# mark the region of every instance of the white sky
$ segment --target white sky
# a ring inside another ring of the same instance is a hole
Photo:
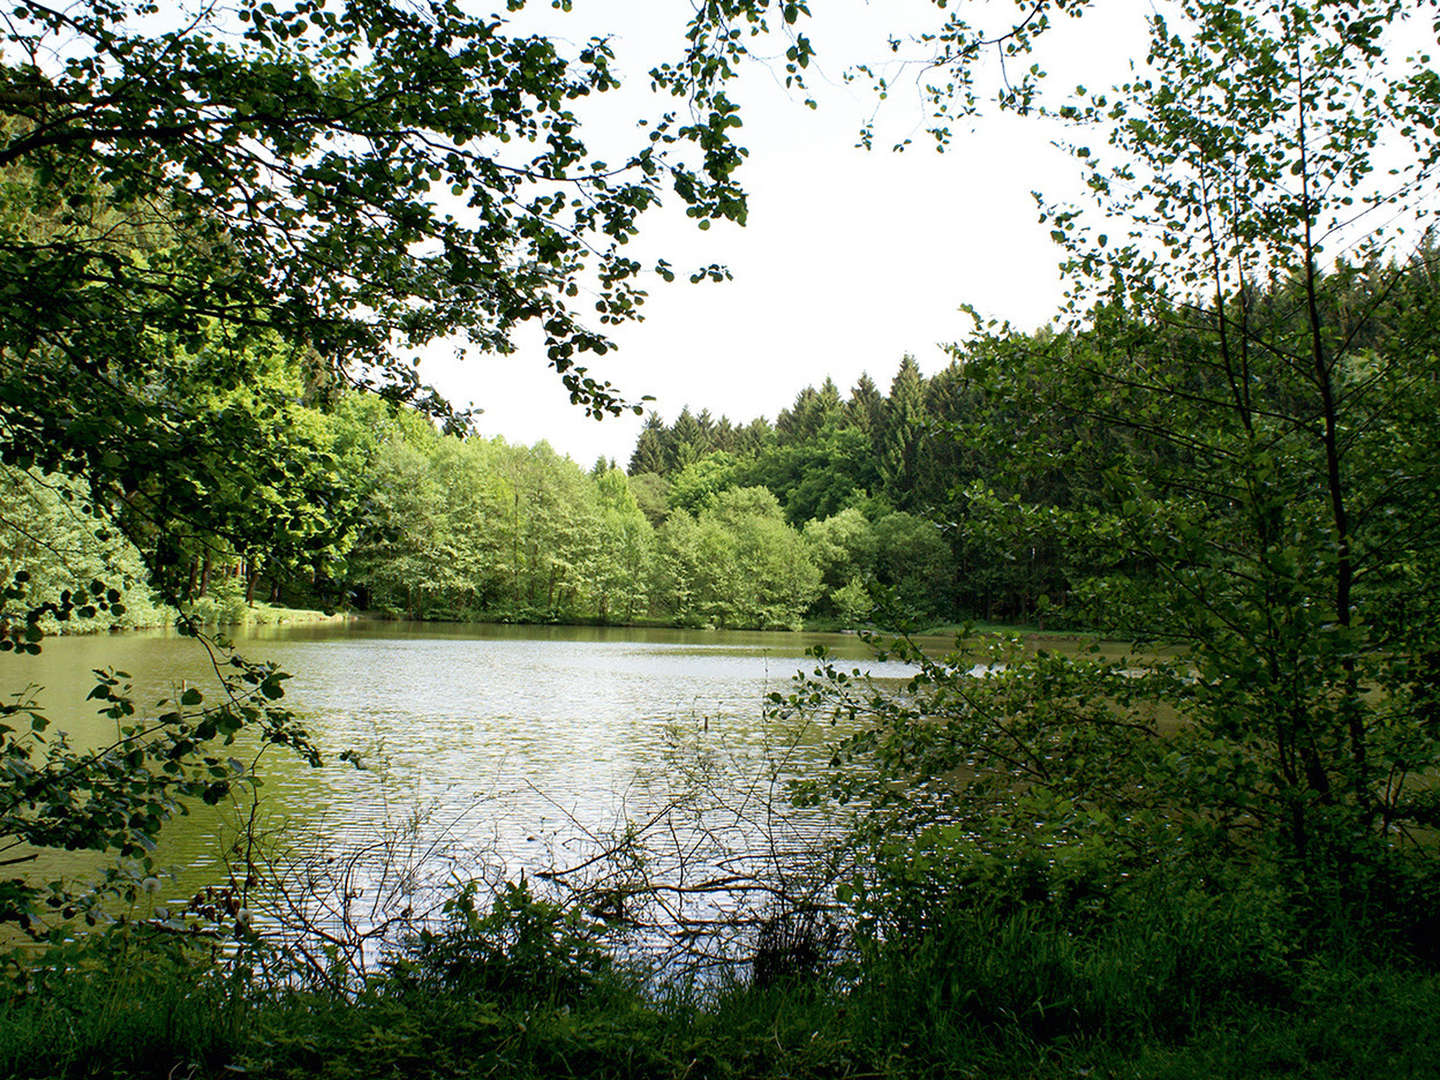
[[[590,361],[591,374],[612,380],[630,399],[653,394],[652,408],[671,421],[685,405],[744,422],[760,414],[772,418],[803,388],[831,376],[846,393],[864,370],[885,390],[904,353],[913,353],[928,375],[946,364],[943,344],[963,338],[971,322],[958,308],[968,302],[987,315],[1031,328],[1047,322],[1059,305],[1058,255],[1038,217],[1031,190],[1075,197],[1079,172],[1048,140],[1055,130],[1023,117],[995,117],[972,132],[958,131],[953,148],[942,156],[924,145],[916,94],[902,80],[881,113],[883,136],[870,153],[854,147],[860,123],[876,106],[866,86],[844,86],[840,76],[854,61],[886,59],[885,39],[916,14],[935,11],[923,0],[820,0],[809,28],[821,65],[807,77],[821,108],[813,112],[758,66],[735,92],[745,123],[738,140],[751,152],[739,175],[751,198],[748,227],[721,225],[701,233],[682,216],[651,214],[635,256],[647,265],[663,253],[678,270],[673,286],[655,279],[644,322],[617,331],[620,350]],[[642,421],[630,416],[596,423],[570,404],[556,374],[546,366],[537,337],[512,357],[473,355],[457,364],[446,347],[432,348],[420,373],[459,404],[479,406],[478,431],[528,445],[543,438],[587,467],[600,454],[626,464]],[[649,85],[643,74],[661,54],[675,57],[689,4],[682,0],[576,0],[573,14],[544,19],[578,41],[598,27],[613,34],[618,68],[632,96]],[[1143,48],[1143,5],[1123,0],[1114,10],[1056,28],[1041,58],[1057,90],[1111,84],[1124,75],[1126,57]],[[644,98],[616,96],[588,136],[597,140],[624,134]],[[734,281],[691,285],[678,272],[714,261],[728,265]],[[914,132],[917,146],[902,155],[889,151],[890,141]]]

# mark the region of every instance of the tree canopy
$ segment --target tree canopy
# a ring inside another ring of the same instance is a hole
[[[1363,911],[1368,926],[1428,935],[1409,914],[1434,888],[1437,646],[1440,522],[1435,469],[1437,254],[1428,220],[1435,198],[1440,81],[1424,52],[1405,53],[1402,4],[1187,1],[1152,17],[1149,62],[1119,87],[1080,93],[1057,111],[1077,124],[1074,149],[1096,205],[1043,207],[1065,251],[1071,296],[1058,330],[1027,334],[996,326],[956,353],[972,384],[970,411],[945,427],[961,452],[1010,465],[959,494],[964,528],[1019,558],[1052,552],[1056,598],[1089,625],[1141,644],[1124,659],[1027,654],[1015,643],[937,660],[900,646],[921,668],[910,697],[857,693],[838,670],[804,686],[784,707],[852,710],[874,721],[842,746],[835,795],[863,796],[876,844],[873,872],[846,889],[893,934],[924,927],[950,904],[1031,899],[1063,919],[1102,893],[1125,895],[1131,879],[1232,896],[1262,881],[1305,942],[1342,925],[1341,911]],[[991,665],[987,679],[971,677],[977,659]]]
[[[598,417],[627,407],[619,393],[585,362],[608,351],[607,328],[637,316],[647,277],[673,278],[669,263],[643,266],[625,253],[644,213],[668,197],[699,223],[745,219],[735,108],[723,91],[744,51],[729,23],[765,32],[767,3],[710,4],[696,14],[675,61],[651,73],[660,106],[620,159],[604,162],[586,148],[577,103],[617,86],[608,41],[568,42],[513,25],[525,3],[511,0],[504,16],[474,16],[450,0],[167,6],[143,0],[91,0],[61,7],[18,0],[0,19],[0,462],[27,483],[50,484],[101,532],[117,531],[132,541],[163,600],[179,604],[201,587],[216,552],[241,556],[253,591],[260,565],[303,572],[318,583],[350,547],[369,501],[338,463],[357,443],[322,418],[346,387],[357,385],[461,423],[413,374],[413,351],[444,338],[493,354],[513,354],[521,327],[535,326],[571,400]],[[28,698],[5,706],[0,747],[11,777],[0,796],[0,851],[26,843],[101,847],[139,856],[182,795],[214,797],[246,771],[210,748],[249,722],[313,755],[303,733],[277,705],[283,674],[235,659],[230,701],[207,704],[190,695],[156,720],[131,720],[121,683],[111,678],[96,691],[124,726],[115,745],[88,753],[45,738],[45,717]],[[3,646],[37,651],[48,621],[120,607],[119,580],[94,579],[56,591],[21,567],[4,583]],[[30,918],[39,892],[13,883],[0,897],[0,918]],[[792,34],[796,73],[809,50]]]

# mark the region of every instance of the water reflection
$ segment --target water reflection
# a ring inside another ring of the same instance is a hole
[[[735,841],[776,825],[767,805],[783,777],[822,768],[833,732],[778,730],[761,715],[764,695],[788,688],[809,647],[819,644],[881,677],[904,677],[909,667],[870,660],[868,647],[849,635],[356,622],[348,624],[261,629],[236,641],[244,655],[275,660],[293,674],[286,701],[305,716],[312,735],[330,754],[356,748],[368,766],[363,772],[337,764],[316,771],[272,748],[260,760],[262,802],[216,810],[200,807],[168,828],[158,858],[176,869],[162,899],[181,899],[220,878],[243,853],[232,849],[263,833],[263,849],[288,866],[335,877],[340,894],[359,890],[375,920],[421,881],[482,871],[511,878],[584,863],[626,830],[655,824],[662,810],[682,808],[689,817],[667,840],[699,857],[703,839]],[[146,707],[182,686],[214,687],[215,675],[198,644],[165,632],[49,641],[40,657],[4,657],[6,685],[39,684],[51,716],[79,742],[97,746],[114,728],[83,700],[93,684],[91,668],[116,667],[133,675],[137,703]],[[29,870],[42,880],[85,869],[73,858],[48,854]],[[817,822],[785,824],[796,842]]]

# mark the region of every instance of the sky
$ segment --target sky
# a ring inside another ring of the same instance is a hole
[[[762,415],[772,419],[805,387],[832,377],[844,392],[866,371],[884,390],[907,352],[931,375],[950,361],[944,346],[963,339],[973,323],[961,304],[1027,329],[1045,324],[1060,306],[1059,254],[1039,220],[1033,190],[1063,198],[1079,198],[1079,169],[1050,141],[1057,133],[1040,121],[1012,116],[990,117],[958,136],[943,156],[925,145],[914,82],[902,76],[878,115],[884,137],[868,152],[855,146],[858,129],[877,104],[867,86],[843,83],[843,73],[857,61],[886,59],[886,37],[934,11],[924,0],[824,0],[808,30],[820,56],[808,79],[819,109],[807,109],[800,94],[787,93],[771,70],[757,64],[734,94],[745,118],[739,141],[751,152],[739,175],[750,196],[747,227],[720,225],[702,233],[679,214],[647,220],[636,257],[664,255],[678,268],[721,262],[730,269],[733,281],[690,285],[681,274],[672,286],[655,279],[644,320],[615,332],[619,350],[591,361],[591,374],[614,382],[630,401],[651,394],[649,406],[669,422],[686,406],[743,422]],[[603,456],[626,464],[641,426],[640,417],[590,419],[569,402],[557,375],[545,363],[538,336],[521,336],[519,353],[506,357],[474,354],[456,363],[453,346],[437,345],[427,355],[420,374],[461,406],[476,406],[478,433],[528,445],[542,439],[586,466]],[[580,41],[596,30],[613,34],[618,67],[631,86],[584,121],[597,142],[628,136],[636,112],[647,107],[644,73],[660,56],[675,56],[689,5],[682,0],[577,0],[571,15],[543,15],[540,27]],[[1125,2],[1133,18],[1098,15],[1058,28],[1041,58],[1055,88],[1114,83],[1143,41],[1142,6]],[[911,133],[917,144],[901,155],[888,146]]]

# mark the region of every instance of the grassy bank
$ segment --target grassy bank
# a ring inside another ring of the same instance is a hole
[[[314,624],[346,621],[355,617],[348,613],[328,613],[316,610],[291,608],[260,602],[248,606],[243,600],[204,598],[186,605],[186,612],[191,615],[203,626],[215,628]],[[170,609],[150,605],[139,609],[129,609],[122,617],[114,618],[103,615],[86,618],[72,618],[62,623],[52,619],[44,623],[45,633],[60,636],[101,634],[169,627],[175,624],[175,613]]]
[[[328,613],[318,610],[283,607],[261,602],[248,605],[241,599],[218,599],[204,598],[187,605],[187,612],[204,625],[226,627],[249,626],[297,625],[348,621],[355,616],[346,613]]]
[[[616,628],[698,630],[715,630],[713,626],[697,627],[654,616],[637,616],[626,621],[574,618],[563,621],[539,611],[507,610],[476,613],[463,612],[429,616],[417,620],[396,610],[376,610],[359,613],[359,617],[383,620],[446,623],[490,623],[516,625],[597,627]],[[918,638],[953,638],[997,634],[1018,635],[1047,642],[1085,644],[1101,640],[1102,636],[1093,631],[1047,627],[1036,624],[982,622],[944,623],[906,628],[906,632]],[[857,626],[852,622],[828,616],[808,619],[799,626],[788,629],[814,633],[856,633],[863,630],[872,630],[883,635],[900,632],[896,627]],[[724,627],[728,631],[757,632],[765,629],[785,631],[776,627]]]
[[[1440,1075],[1440,977],[1403,938],[1351,925],[1316,935],[1295,929],[1284,909],[1256,897],[1206,897],[1191,893],[1136,894],[1103,922],[1059,918],[1043,906],[949,912],[923,933],[871,944],[833,966],[790,963],[760,986],[745,969],[702,990],[667,987],[623,967],[576,922],[512,912],[508,926],[486,920],[414,940],[377,974],[343,994],[304,974],[277,981],[243,958],[220,961],[194,944],[136,926],[93,937],[25,970],[11,967],[0,1006],[0,1075],[33,1078],[257,1075],[280,1078],[481,1077],[919,1077],[1390,1078]]]

